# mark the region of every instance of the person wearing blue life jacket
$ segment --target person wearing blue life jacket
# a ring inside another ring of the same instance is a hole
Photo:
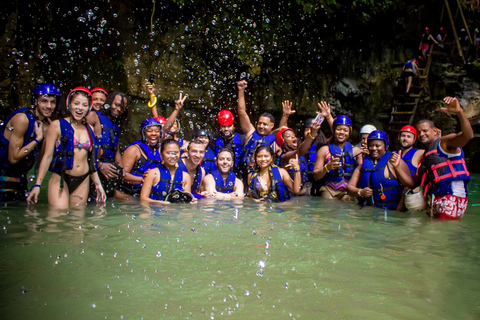
[[[351,200],[347,193],[347,185],[355,169],[362,162],[361,152],[360,148],[352,146],[348,140],[352,131],[352,122],[350,118],[344,115],[338,115],[333,122],[333,142],[320,148],[318,152],[313,174],[314,178],[319,182],[312,186],[312,194],[316,195],[320,195],[325,198],[330,199]]]
[[[86,119],[89,124],[93,126],[95,135],[97,138],[97,158],[99,175],[108,197],[114,196],[115,192],[120,183],[123,168],[122,159],[119,147],[119,140],[121,131],[125,126],[128,119],[128,107],[129,99],[124,93],[118,92],[112,92],[107,98],[100,111],[92,111],[87,115]],[[91,192],[91,198],[96,198],[95,191],[92,185]]]
[[[406,162],[409,168],[412,178],[416,172],[421,159],[424,153],[424,150],[413,148],[414,143],[415,144],[417,136],[417,132],[415,128],[411,125],[407,125],[402,127],[399,133],[398,138],[400,145],[400,150],[397,151],[397,153],[401,154],[401,158]]]
[[[49,205],[55,208],[64,209],[86,205],[90,186],[90,179],[94,184],[97,194],[96,202],[105,202],[106,196],[96,170],[95,151],[95,138],[92,128],[84,119],[92,107],[92,98],[89,90],[83,87],[77,87],[70,92],[66,100],[66,105],[69,115],[65,118],[53,121],[46,133],[46,140],[45,151],[40,164],[36,182],[27,198],[27,203],[32,204],[37,202],[41,186],[48,170],[52,171],[48,183],[47,196]]]
[[[177,141],[170,139],[162,141],[161,148],[162,161],[161,165],[149,171],[145,178],[141,189],[140,200],[145,202],[170,204],[169,195],[173,192],[191,192],[192,181],[190,175],[179,167],[178,163],[180,156],[180,147]],[[192,200],[195,202],[196,198]]]
[[[205,148],[205,152],[201,165],[205,172],[205,174],[209,174],[217,169],[216,162],[216,153],[212,149],[209,144],[210,141],[208,132],[206,130],[202,129],[196,129],[193,133],[192,138],[200,141],[204,144]]]
[[[215,146],[215,153],[218,154],[224,147],[232,151],[234,156],[234,171],[238,172],[239,163],[242,153],[243,143],[240,134],[235,132],[234,117],[233,113],[228,110],[221,110],[217,116],[217,120],[219,127],[220,131],[220,135],[214,140]]]
[[[363,159],[363,163],[356,168],[348,184],[347,189],[350,196],[354,197],[358,197],[361,204],[371,205],[380,208],[394,210],[400,210],[402,206],[400,202],[402,194],[402,187],[413,188],[414,182],[409,172],[407,164],[401,158],[399,154],[388,151],[388,137],[386,133],[380,130],[374,130],[368,137],[367,141],[369,152]]]
[[[207,197],[211,197],[222,200],[240,199],[244,199],[244,186],[242,181],[236,177],[236,175],[233,170],[235,157],[233,152],[229,149],[223,147],[217,155],[216,166],[217,164],[217,169],[209,174],[207,174],[204,180],[205,191],[201,194]]]
[[[0,203],[7,202],[25,200],[27,191],[27,174],[36,165],[36,157],[41,151],[44,136],[44,132],[49,125],[50,117],[57,108],[60,103],[61,94],[57,87],[52,84],[46,83],[40,83],[33,90],[31,100],[31,106],[17,110],[10,114],[0,127],[0,174]]]
[[[106,90],[100,87],[97,87],[90,90],[92,94],[93,104],[92,110],[99,111],[101,110],[101,106],[105,104],[108,94]]]
[[[270,113],[263,113],[259,118],[256,127],[254,127],[246,110],[245,95],[245,91],[247,84],[246,80],[242,80],[237,83],[238,93],[238,97],[237,112],[239,117],[240,127],[245,136],[244,148],[239,162],[239,166],[241,177],[245,181],[248,174],[254,170],[255,164],[253,155],[257,147],[261,145],[265,145],[272,146],[276,138],[272,131],[274,127],[275,119]]]
[[[305,195],[306,191],[306,184],[308,180],[307,175],[307,169],[308,163],[304,156],[306,154],[313,143],[318,130],[320,127],[320,123],[313,121],[311,129],[311,134],[304,140],[300,146],[297,145],[297,139],[292,128],[283,128],[278,131],[276,138],[276,144],[281,148],[282,152],[279,157],[278,163],[280,168],[287,168],[291,160],[289,159],[298,158],[301,175],[301,189],[299,195]],[[296,174],[293,168],[289,167],[287,171],[293,180]]]
[[[270,146],[262,145],[256,149],[254,154],[255,164],[255,170],[249,174],[248,181],[248,191],[250,198],[256,201],[279,202],[283,202],[290,199],[291,194],[299,195],[301,191],[301,176],[300,167],[298,163],[298,157],[291,159],[288,166],[294,168],[294,178],[293,180],[285,169],[277,167],[274,163],[274,151]]]
[[[205,154],[205,147],[204,143],[197,139],[194,139],[188,144],[187,149],[186,156],[184,155],[178,163],[179,168],[189,174],[191,178],[192,184],[191,190],[197,199],[203,197],[199,194],[204,190],[203,182],[205,175],[205,170],[202,168],[201,163]]]
[[[436,218],[447,220],[458,220],[462,218],[465,213],[468,202],[467,184],[470,179],[470,175],[466,166],[464,154],[462,148],[475,136],[471,125],[457,99],[453,97],[446,97],[444,100],[447,105],[442,111],[457,115],[461,128],[461,132],[457,133],[453,133],[442,137],[440,132],[431,120],[421,120],[417,125],[419,141],[427,147],[415,178],[416,184],[423,186],[425,193],[430,199],[429,203],[430,207],[426,212]]]
[[[161,123],[154,118],[147,118],[140,124],[140,132],[142,139],[134,142],[127,146],[122,157],[122,161],[124,165],[124,175],[122,183],[118,190],[117,197],[121,192],[122,194],[139,197],[144,176],[148,171],[161,165],[161,153],[159,148],[161,141]]]
[[[307,178],[310,183],[314,181],[313,175],[314,165],[315,165],[317,152],[319,148],[327,144],[327,139],[322,131],[318,130],[313,143],[307,152],[304,156],[307,162]],[[311,127],[313,122],[316,118],[308,118],[304,124],[303,133],[303,137],[300,138],[300,143],[306,140],[309,135],[313,136],[311,133]]]

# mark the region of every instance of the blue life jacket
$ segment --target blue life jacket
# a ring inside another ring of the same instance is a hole
[[[200,186],[203,178],[203,171],[201,170],[201,166],[198,166],[196,170],[196,174],[195,175],[194,180],[192,183],[192,187],[191,189],[192,193],[199,191],[197,190]],[[179,169],[189,174],[188,170],[186,167],[186,166],[182,160],[181,159],[178,163],[178,169]]]
[[[306,171],[309,176],[312,176],[316,160],[317,152],[317,150],[315,146],[315,143],[312,143],[311,147],[310,147],[305,156],[307,163]]]
[[[212,175],[215,181],[216,191],[224,193],[232,193],[234,190],[236,180],[236,176],[234,172],[230,170],[225,186],[225,182],[222,176],[219,172],[220,171],[216,170],[211,172]]]
[[[101,125],[102,129],[102,133],[100,137],[98,137],[97,152],[98,160],[104,162],[108,162],[112,163],[114,162],[119,142],[120,128],[118,124],[114,123],[104,114],[100,111],[95,111],[99,118]]]
[[[412,148],[406,153],[404,155],[403,153],[401,157],[407,165],[409,169],[410,173],[412,177],[414,176],[417,170],[417,166],[416,168],[412,163],[412,160],[414,155],[418,149]],[[399,151],[395,152],[398,154]]]
[[[396,210],[402,194],[398,180],[396,179],[385,178],[385,169],[392,154],[391,152],[387,151],[377,162],[376,166],[373,165],[373,161],[368,155],[364,157],[362,167],[359,185],[361,189],[368,187],[373,190],[373,195],[369,198],[365,199],[368,205],[373,205],[379,208],[382,208]],[[383,194],[385,199],[380,199]],[[373,197],[373,204],[372,202],[372,198]]]
[[[269,172],[271,180],[271,188],[268,192],[267,197],[268,200],[274,202],[283,202],[290,199],[290,193],[283,181],[280,171],[278,167],[274,165],[269,167]],[[258,172],[253,172],[250,180],[249,189],[253,196],[253,197],[257,199],[262,198],[262,194],[259,193],[256,186],[259,183],[258,178]]]
[[[139,177],[143,177],[144,173],[149,170],[161,166],[161,156],[160,152],[156,147],[153,152],[152,149],[142,140],[138,140],[127,146],[125,150],[134,145],[138,145],[143,151],[147,157],[146,159],[141,153],[141,159],[136,162],[130,173],[135,176]],[[133,187],[138,191],[142,186],[142,184],[128,184]]]
[[[60,140],[60,144],[56,145],[54,150],[52,162],[50,166],[50,171],[58,174],[62,177],[60,185],[60,188],[63,188],[64,172],[73,169],[74,155],[74,130],[69,121],[65,119],[59,119],[61,135]],[[95,150],[95,141],[94,134],[89,124],[85,124],[89,137],[92,142],[92,151],[89,151],[89,163],[90,173],[96,172],[97,170],[94,152]]]
[[[176,189],[181,190],[179,191],[184,191],[183,186],[183,171],[179,168],[176,169],[175,174],[173,180],[170,172],[164,165],[159,165],[158,169],[160,173],[160,179],[158,183],[152,186],[151,192],[149,197],[154,200],[164,200],[168,193]]]
[[[275,135],[271,134],[266,136],[262,136],[255,130],[251,137],[248,141],[244,148],[240,161],[240,165],[248,169],[248,171],[253,171],[255,159],[254,161],[253,157],[254,153],[258,146],[263,145],[271,145],[276,139]]]
[[[441,137],[433,142],[427,150],[426,150],[421,163],[423,170],[422,183],[421,183],[425,190],[425,194],[433,194],[436,196],[449,195],[453,194],[452,185],[452,181],[463,181],[466,190],[466,185],[470,179],[470,175],[467,169],[464,156],[463,149],[460,148],[461,152],[460,155],[448,158],[448,155],[441,150],[439,145]]]
[[[235,166],[238,167],[240,158],[241,158],[242,152],[242,147],[241,138],[240,134],[236,133],[235,132],[233,139],[233,143],[232,145],[235,158]],[[224,148],[226,144],[225,143],[222,137],[223,136],[218,136],[216,140],[216,148],[215,152],[218,156],[218,154],[222,148]]]
[[[349,181],[351,177],[357,165],[358,165],[356,160],[353,155],[353,146],[348,142],[345,143],[343,151],[338,145],[332,144],[328,145],[331,155],[336,158],[340,157],[340,159],[342,166],[337,169],[328,171],[323,179],[325,181],[339,181],[343,178]]]
[[[4,136],[7,124],[16,114],[23,113],[27,116],[28,122],[28,127],[24,139],[22,147],[27,145],[37,137],[34,131],[36,118],[33,112],[28,108],[22,108],[11,113],[0,127],[0,160],[1,158],[0,165],[1,175],[7,175],[13,177],[20,177],[28,172],[34,166],[36,153],[38,145],[24,158],[15,164],[12,165],[8,160],[9,141]]]
[[[205,150],[204,158],[203,158],[201,166],[204,168],[205,172],[205,174],[208,174],[217,169],[216,162],[215,164],[216,159],[216,155],[214,151],[209,147],[208,146],[206,152]]]

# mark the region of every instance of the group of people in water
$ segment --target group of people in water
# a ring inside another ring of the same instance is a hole
[[[275,119],[270,113],[262,113],[254,126],[247,110],[245,92],[248,83],[243,80],[237,83],[238,96],[237,113],[241,134],[236,130],[234,113],[222,109],[217,116],[220,135],[214,139],[203,129],[195,129],[190,142],[179,136],[180,122],[178,118],[187,97],[181,91],[172,113],[166,118],[158,114],[156,106],[157,101],[154,84],[146,83],[152,116],[141,123],[139,139],[128,145],[122,154],[119,145],[120,134],[127,124],[129,98],[121,92],[108,93],[102,88],[89,89],[82,87],[75,88],[66,97],[67,117],[52,121],[50,117],[60,107],[61,93],[55,85],[47,83],[38,84],[33,90],[31,106],[16,111],[7,118],[0,129],[0,150],[2,157],[0,168],[0,202],[25,200],[30,204],[36,203],[48,171],[52,172],[47,185],[48,204],[61,209],[73,206],[82,206],[90,202],[105,202],[110,196],[125,199],[137,198],[141,201],[166,204],[195,202],[203,198],[214,198],[223,200],[242,199],[247,196],[256,201],[282,202],[308,193],[333,200],[358,200],[361,205],[371,205],[382,209],[405,210],[405,193],[422,185],[421,198],[429,203],[428,213],[440,219],[460,219],[464,214],[468,202],[466,185],[470,178],[465,162],[462,148],[473,136],[473,130],[456,98],[446,97],[443,111],[457,114],[462,131],[442,137],[440,130],[430,120],[422,120],[415,126],[405,125],[399,133],[400,150],[391,152],[387,133],[367,124],[360,129],[360,143],[352,145],[352,120],[344,114],[333,117],[329,104],[323,101],[318,104],[317,117],[305,121],[304,135],[299,140],[288,124],[288,117],[295,112],[290,101],[282,102],[283,115],[279,125],[275,129]],[[35,166],[39,168],[34,186],[28,191],[27,173]],[[325,119],[334,134],[328,140],[320,129]],[[413,147],[417,139],[425,146],[426,150],[420,150]]]

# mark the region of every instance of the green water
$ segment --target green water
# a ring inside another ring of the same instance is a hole
[[[0,301],[1,319],[324,319],[480,319],[480,176],[475,176],[469,187],[469,206],[465,217],[459,222],[432,221],[423,214],[387,213],[370,208],[361,209],[353,203],[338,203],[310,197],[298,198],[284,204],[258,204],[248,200],[237,203],[221,202],[146,208],[134,202],[109,201],[105,208],[91,207],[62,214],[50,212],[44,203],[29,211],[24,205],[4,207],[0,211],[2,231],[0,238]]]

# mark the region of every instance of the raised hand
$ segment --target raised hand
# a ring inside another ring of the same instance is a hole
[[[322,101],[319,103],[318,104],[320,111],[318,111],[316,112],[322,114],[323,117],[327,119],[331,114],[331,110],[330,103],[329,105],[326,101]]]
[[[145,85],[147,88],[147,90],[150,96],[156,94],[154,93],[155,89],[155,84],[151,84],[147,81],[146,83],[145,81]]]
[[[282,102],[283,111],[283,115],[287,116],[287,117],[296,112],[295,110],[292,110],[292,107],[293,103],[288,100],[284,100],[286,101]]]
[[[401,159],[401,151],[402,153],[401,149],[397,155],[397,153],[393,153],[389,160],[389,161],[394,167],[398,167],[399,164]]]
[[[246,80],[242,80],[237,82],[237,87],[239,91],[243,91],[245,90],[247,85],[247,81]]]
[[[181,110],[183,107],[185,99],[188,97],[188,94],[185,94],[183,97],[183,91],[180,91],[179,94],[179,99],[175,101],[175,109],[177,110]]]
[[[442,107],[441,110],[445,112],[454,113],[458,113],[463,111],[462,107],[461,107],[459,102],[457,98],[448,96],[444,98],[444,101],[447,105],[447,107]]]

